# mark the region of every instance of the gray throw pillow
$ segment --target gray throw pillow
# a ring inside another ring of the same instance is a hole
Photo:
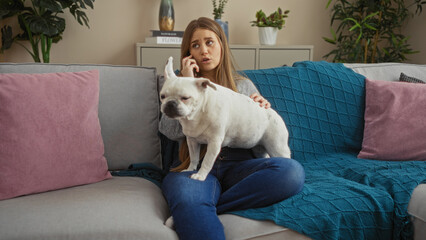
[[[399,81],[405,82],[416,83],[424,83],[422,84],[426,83],[426,81],[425,80],[421,80],[413,77],[408,76],[401,72],[400,76]]]

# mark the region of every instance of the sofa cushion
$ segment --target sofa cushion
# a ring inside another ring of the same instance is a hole
[[[369,64],[352,63],[348,64],[343,64],[356,72],[370,79],[376,79],[388,81],[399,81],[400,73],[403,72],[408,75],[420,79],[424,79],[426,75],[426,65],[413,64],[399,63],[381,63]]]
[[[277,240],[281,239],[302,240],[309,240],[312,239],[302,234],[285,227],[280,226],[276,225],[273,221],[262,221],[246,218],[231,214],[223,214],[218,216],[224,227],[226,239],[235,240],[245,239],[256,240],[262,239],[263,240]]]
[[[114,66],[106,65],[50,64],[28,63],[15,64],[7,63],[0,63],[0,73],[37,73],[60,72],[70,72],[83,71],[95,69],[99,70],[100,78],[99,115],[102,135],[105,147],[105,155],[110,170],[126,169],[130,164],[143,162],[151,163],[161,167],[160,140],[158,136],[159,104],[157,89],[156,72],[154,68],[149,68],[130,66]]]
[[[414,239],[418,240],[422,239],[426,239],[426,210],[425,206],[426,198],[426,182],[424,182],[424,183],[417,186],[414,190],[411,197],[408,207],[408,212],[411,216],[412,220],[415,230],[414,235]]]
[[[154,184],[142,178],[130,177],[114,177],[111,179],[92,184],[11,199],[0,201],[0,225],[1,239],[30,239],[35,240],[62,239],[77,240],[84,239],[99,240],[134,239],[178,239],[174,231],[163,225],[164,220],[168,217],[167,205],[159,188]]]
[[[110,177],[106,161],[103,155],[104,149],[98,116],[99,86],[99,74],[97,70],[83,72],[67,73],[29,74],[0,74],[0,200],[27,194],[35,193],[101,181]]]
[[[105,181],[92,184],[0,201],[0,239],[45,240],[67,239],[71,240],[92,239],[110,240],[123,239],[131,240],[148,239],[179,239],[174,230],[164,226],[164,222],[169,216],[167,204],[163,197],[160,189],[153,183],[139,177],[114,177]],[[227,239],[257,239],[254,237],[270,236],[287,237],[292,236],[298,239],[308,239],[305,237],[287,228],[278,226],[269,221],[259,221],[248,219],[233,215],[225,214],[218,216],[224,226]]]
[[[426,130],[424,120],[426,117],[426,85],[401,82],[394,82],[366,79],[366,97],[365,120],[364,136],[361,150],[358,157],[363,158],[385,160],[426,160]]]

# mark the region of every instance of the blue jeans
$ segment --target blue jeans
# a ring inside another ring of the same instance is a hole
[[[303,187],[305,176],[303,167],[296,160],[284,158],[264,158],[266,159],[234,160],[217,160],[212,170],[204,181],[193,180],[189,176],[195,172],[170,172],[163,181],[162,188],[164,196],[168,202],[171,213],[173,217],[176,231],[180,239],[225,239],[224,229],[218,217],[219,214],[229,211],[242,210],[252,208],[264,207],[288,198],[300,192]]]

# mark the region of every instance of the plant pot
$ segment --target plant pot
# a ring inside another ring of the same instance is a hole
[[[258,27],[259,35],[259,41],[261,45],[275,45],[276,43],[278,28],[272,27]]]
[[[228,25],[228,21],[223,21],[220,19],[215,19],[215,20],[221,27],[224,31],[228,42],[229,43]]]

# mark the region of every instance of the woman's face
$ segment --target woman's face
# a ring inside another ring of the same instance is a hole
[[[221,60],[221,44],[218,38],[215,33],[209,30],[205,29],[197,29],[193,34],[191,39],[190,46],[190,53],[195,60],[200,69],[201,74],[208,74],[218,66]]]

